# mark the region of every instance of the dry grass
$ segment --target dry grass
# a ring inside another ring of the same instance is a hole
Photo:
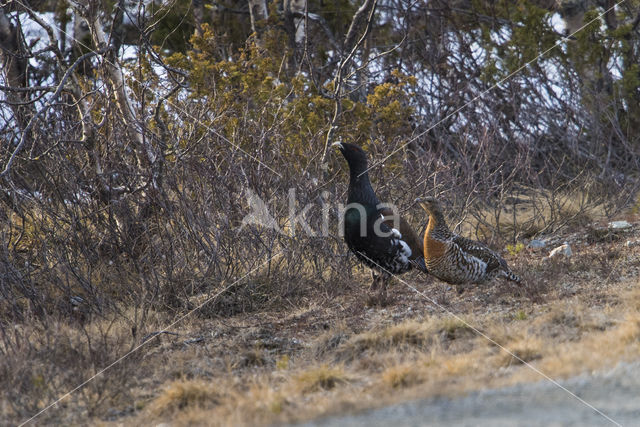
[[[219,386],[214,386],[211,382],[202,380],[178,380],[170,383],[164,389],[149,405],[149,412],[159,417],[164,417],[171,416],[179,411],[197,409],[204,409],[209,408],[219,403],[221,395]]]
[[[514,364],[522,364],[531,362],[542,357],[542,351],[544,347],[544,343],[540,338],[527,336],[507,343],[504,347],[510,351],[510,353],[503,352],[503,366],[510,366]]]
[[[311,393],[323,390],[330,390],[339,385],[345,384],[349,381],[342,368],[332,368],[326,365],[325,365],[308,370],[296,375],[294,380],[298,387],[299,391],[303,394]]]
[[[385,351],[390,351],[391,349],[424,348],[433,342],[436,330],[435,325],[431,322],[411,321],[396,324],[380,329],[375,329],[361,333],[351,337],[347,342],[338,348],[337,353],[341,359],[354,360],[360,357],[366,352],[375,353]]]
[[[509,262],[525,276],[529,290],[498,282],[457,295],[453,290],[447,291],[446,306],[431,304],[398,281],[390,290],[396,301],[385,309],[365,307],[359,286],[346,285],[344,293],[323,300],[299,301],[286,310],[249,312],[222,318],[212,315],[190,318],[172,335],[158,335],[118,369],[114,369],[68,401],[67,409],[53,410],[44,420],[51,422],[62,420],[142,424],[170,422],[174,425],[259,425],[305,420],[322,415],[362,409],[414,398],[441,395],[452,396],[480,388],[495,387],[542,379],[526,365],[531,364],[553,378],[561,378],[587,371],[606,369],[621,360],[637,358],[640,351],[640,290],[637,285],[640,274],[640,247],[624,248],[621,241],[591,241],[582,234],[561,236],[572,240],[575,254],[571,259],[542,262],[543,254],[524,249],[510,256]],[[82,345],[85,334],[105,337],[101,344],[94,343],[93,353],[102,352],[102,365],[128,350],[126,335],[132,333],[126,323],[92,319],[81,327],[60,324],[56,342],[27,327],[17,327],[23,343],[33,343],[0,363],[2,380],[20,384],[15,393],[5,388],[1,398],[17,404],[4,407],[2,419],[14,424],[63,391],[65,382],[50,379],[61,378],[73,367],[78,380],[92,375],[96,370]],[[423,281],[418,275],[402,278],[413,282],[428,296],[444,292],[441,282]],[[160,329],[169,319],[150,316],[151,324]],[[56,371],[45,370],[49,356],[54,355]],[[474,333],[474,327],[491,338],[494,343]],[[496,343],[512,352],[516,357],[504,351]],[[4,340],[3,351],[11,350]],[[636,231],[627,238],[639,238]]]
[[[394,389],[411,387],[421,383],[424,381],[418,368],[412,364],[403,364],[401,365],[391,366],[383,371],[381,375],[382,386],[388,388],[390,387]]]
[[[462,226],[463,234],[474,235],[489,241],[495,234],[507,236],[517,236],[517,238],[529,238],[544,233],[554,232],[564,226],[577,226],[584,227],[584,225],[603,218],[607,216],[607,207],[602,201],[594,202],[588,191],[581,189],[577,189],[554,192],[540,189],[526,188],[520,193],[508,197],[501,203],[495,204],[496,208],[490,209],[486,208],[477,210]]]

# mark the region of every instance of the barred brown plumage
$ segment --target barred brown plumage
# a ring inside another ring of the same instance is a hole
[[[483,284],[497,277],[501,277],[520,284],[521,279],[510,270],[506,262],[499,254],[480,243],[460,236],[452,232],[447,225],[439,203],[436,198],[417,198],[416,200],[429,215],[429,222],[424,237],[424,257],[426,266],[430,274],[448,283],[456,285],[472,284]]]

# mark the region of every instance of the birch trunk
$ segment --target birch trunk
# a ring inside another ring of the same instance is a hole
[[[23,41],[17,27],[13,26],[4,11],[4,7],[0,7],[0,60],[5,81],[9,87],[17,89],[23,89],[28,86],[27,75],[27,56],[23,45]],[[32,115],[32,109],[26,105],[18,105],[24,103],[29,100],[29,92],[25,91],[7,91],[7,100],[13,112],[17,123],[20,129],[24,130]]]
[[[251,26],[253,32],[258,33],[256,23],[262,20],[266,20],[268,16],[268,10],[266,0],[248,0],[249,8],[250,12]]]
[[[306,18],[305,16],[307,8],[307,0],[284,0],[284,7],[286,15],[292,18],[294,38],[296,44],[302,44],[306,34]]]

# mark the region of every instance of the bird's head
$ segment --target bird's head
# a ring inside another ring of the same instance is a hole
[[[414,200],[429,214],[435,214],[441,212],[441,207],[439,202],[436,198],[430,197],[420,197]]]
[[[341,152],[347,161],[352,171],[361,172],[366,171],[367,167],[367,158],[366,154],[363,149],[356,145],[348,143],[340,142],[332,143],[332,147],[338,148]]]

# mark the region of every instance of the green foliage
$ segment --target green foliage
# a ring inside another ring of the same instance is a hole
[[[508,13],[509,19],[520,24],[511,27],[512,31],[510,39],[504,51],[505,55],[504,60],[506,67],[508,73],[512,73],[526,63],[536,58],[555,44],[558,38],[548,24],[550,13],[546,10],[537,7],[527,2],[519,3],[517,7],[508,7]],[[525,68],[522,72],[528,72]]]
[[[619,83],[620,88],[625,96],[625,98],[633,96],[638,94],[638,90],[640,87],[640,66],[637,64],[630,64],[625,70]]]
[[[522,321],[527,319],[528,317],[526,313],[522,310],[518,310],[513,316],[515,320],[519,320]]]
[[[506,246],[507,250],[510,255],[514,256],[521,252],[524,248],[525,247],[523,243],[519,241],[516,245],[512,245],[510,244]]]
[[[276,369],[281,370],[286,370],[289,368],[290,360],[289,356],[285,354],[280,357],[276,362]]]
[[[586,110],[600,120],[596,126],[609,127],[611,114],[617,116],[624,127],[637,125],[640,112],[640,75],[637,57],[637,41],[631,27],[632,18],[618,11],[618,26],[614,28],[607,27],[600,7],[586,11],[582,17],[582,27],[568,40],[562,38],[551,26],[552,11],[541,8],[530,2],[486,2],[477,0],[472,3],[478,13],[504,20],[512,24],[502,27],[502,37],[495,37],[497,27],[483,22],[476,26],[480,45],[488,52],[479,77],[483,83],[493,85],[517,70],[519,75],[540,76],[540,63],[553,59],[554,67],[567,83],[578,77],[581,88],[581,100]],[[522,70],[518,68],[540,56],[544,56]],[[581,17],[565,11],[572,20]],[[620,99],[625,100],[626,108],[620,108]],[[556,43],[561,44],[554,49]]]
[[[372,94],[368,95],[367,101],[369,109],[368,113],[373,116],[376,127],[375,129],[378,136],[384,139],[390,139],[399,134],[408,134],[410,131],[410,119],[414,111],[410,103],[412,96],[409,91],[416,85],[416,81],[415,77],[409,76],[404,76],[399,70],[394,70],[391,74],[396,82],[392,82],[384,83],[375,87]]]
[[[344,34],[346,33],[351,22],[351,19],[360,5],[358,2],[354,2],[347,0],[309,0],[308,5],[309,11],[320,11],[320,13],[327,21],[329,27],[333,34]]]
[[[321,94],[306,74],[293,72],[288,67],[292,52],[287,43],[287,34],[277,25],[265,27],[259,40],[253,37],[229,59],[217,59],[216,53],[219,49],[220,37],[205,23],[202,37],[195,36],[191,39],[194,49],[186,54],[174,53],[166,58],[170,65],[184,69],[189,73],[191,85],[194,89],[191,98],[204,100],[217,117],[224,119],[224,136],[248,151],[255,142],[255,131],[262,129],[274,129],[274,137],[279,140],[279,149],[287,153],[292,160],[292,167],[296,169],[295,161],[303,161],[310,148],[317,148],[324,144],[324,134],[328,129],[334,107],[334,100]],[[412,92],[417,80],[396,70],[392,72],[393,82],[384,83],[375,87],[364,102],[349,98],[342,98],[342,114],[336,137],[366,146],[372,138],[387,139],[409,134],[411,130],[410,119],[415,109],[411,106]]]
[[[172,2],[169,8],[161,2],[148,2],[149,12],[156,15],[159,19],[157,19],[154,31],[150,33],[151,42],[162,50],[166,49],[177,52],[183,52],[188,49],[189,40],[194,30],[193,20],[191,14],[191,2]]]
[[[592,21],[574,36],[576,40],[572,45],[569,54],[576,69],[583,73],[588,71],[598,73],[600,72],[596,66],[604,62],[608,59],[608,51],[603,43],[603,39],[604,35],[600,28],[602,24],[597,10],[593,9],[585,13],[584,20],[585,23]]]

